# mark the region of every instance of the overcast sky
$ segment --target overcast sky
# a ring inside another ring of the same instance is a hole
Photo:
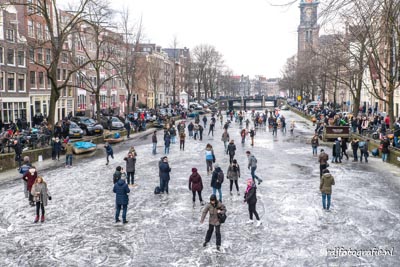
[[[299,11],[298,4],[285,8],[271,6],[272,3],[282,3],[286,0],[110,0],[114,8],[119,9],[124,6],[128,7],[136,19],[142,15],[145,35],[145,40],[160,45],[165,48],[171,47],[173,36],[176,35],[179,47],[185,47],[192,48],[197,45],[202,44],[214,45],[223,56],[227,66],[237,75],[262,75],[268,78],[279,77],[287,58],[297,53],[297,27],[299,23]]]

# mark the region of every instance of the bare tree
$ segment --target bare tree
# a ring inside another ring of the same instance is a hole
[[[51,86],[50,104],[48,118],[48,122],[52,125],[54,125],[56,106],[57,102],[60,97],[60,92],[67,87],[71,77],[82,67],[86,64],[70,69],[66,78],[61,82],[57,82],[57,70],[61,60],[65,54],[70,60],[74,57],[72,48],[68,46],[68,42],[71,35],[86,16],[85,9],[89,3],[95,3],[97,0],[80,0],[76,6],[70,6],[67,13],[60,10],[55,1],[47,0],[26,1],[12,0],[8,4],[27,7],[31,12],[27,15],[31,17],[39,15],[43,19],[45,27],[44,39],[36,38],[29,38],[28,42],[29,48],[36,50],[47,46],[51,51],[51,61],[49,65],[43,60],[34,59],[34,63],[45,71]]]
[[[158,98],[159,87],[162,83],[163,81],[163,77],[162,77],[164,69],[163,67],[164,65],[164,60],[160,55],[153,53],[155,54],[148,55],[147,58],[147,78],[148,80],[147,84],[150,85],[150,89],[152,90],[153,98],[153,108],[156,108],[158,103]]]
[[[83,55],[77,55],[73,61],[73,64],[78,70],[76,74],[77,78],[77,86],[91,93],[95,98],[97,120],[100,120],[100,113],[101,109],[100,100],[100,93],[103,88],[117,77],[117,74],[114,70],[114,60],[117,56],[119,50],[117,41],[120,36],[109,30],[109,19],[113,16],[113,12],[110,8],[108,0],[98,0],[98,3],[91,3],[87,5],[85,10],[88,15],[82,23],[76,37]],[[84,68],[79,68],[83,63],[87,66]]]
[[[119,28],[123,37],[120,41],[120,46],[122,47],[121,56],[116,59],[115,64],[115,69],[122,81],[124,85],[127,92],[127,101],[128,111],[134,111],[136,103],[136,94],[139,93],[135,91],[136,75],[137,72],[135,56],[135,52],[139,50],[139,46],[142,36],[142,19],[141,17],[137,25],[133,25],[131,15],[128,8],[124,8],[120,13],[120,20],[118,24],[118,28]]]

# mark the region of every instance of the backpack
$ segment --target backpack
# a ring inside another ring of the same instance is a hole
[[[218,219],[221,224],[225,222],[227,217],[226,213],[218,213]]]
[[[159,186],[156,186],[154,190],[154,194],[156,194],[156,195],[161,193],[161,190]]]
[[[219,173],[218,171],[217,181],[218,183],[222,184],[224,180],[224,175],[222,171],[220,171]]]
[[[360,141],[362,142],[359,142],[359,148],[363,148],[365,146],[365,142],[364,141]]]

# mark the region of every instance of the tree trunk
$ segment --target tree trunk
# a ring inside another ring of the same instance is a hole
[[[57,79],[57,67],[52,67],[48,72],[48,76],[52,78],[51,81],[51,90],[50,99],[49,112],[47,120],[49,124],[54,126],[56,122],[55,123],[55,118],[56,106],[57,102],[60,97],[60,88],[58,88],[56,83]]]
[[[392,83],[393,84],[389,84],[390,90],[387,96],[388,112],[388,113],[390,120],[390,128],[392,128],[394,124],[395,120],[394,113],[394,84]]]
[[[96,116],[98,123],[100,120],[100,113],[101,109],[100,102],[100,96],[98,92],[95,92],[95,99],[96,109],[97,107],[96,112]]]

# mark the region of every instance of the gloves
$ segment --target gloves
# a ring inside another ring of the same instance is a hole
[[[47,198],[50,200],[52,200],[52,197],[50,196]]]

